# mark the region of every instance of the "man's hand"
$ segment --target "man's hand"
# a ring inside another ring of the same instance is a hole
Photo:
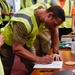
[[[11,12],[7,12],[6,15],[9,16],[14,14]]]
[[[49,55],[45,55],[47,56],[39,57],[39,59],[38,63],[45,64],[49,64],[53,62],[53,57]]]
[[[50,56],[52,57],[54,61],[62,61],[62,59],[60,55],[59,54],[55,54],[55,53]]]

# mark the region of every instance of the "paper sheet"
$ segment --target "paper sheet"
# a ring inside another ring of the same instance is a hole
[[[33,68],[62,68],[63,61],[55,61],[50,64],[38,64],[36,62]]]

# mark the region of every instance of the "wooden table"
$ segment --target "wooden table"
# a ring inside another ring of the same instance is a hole
[[[63,65],[61,69],[57,69],[47,68],[40,68],[34,69],[32,73],[30,74],[33,75],[50,75],[56,72],[64,70],[72,69],[74,65],[70,66],[65,64],[65,62],[70,60],[75,61],[75,54],[73,54],[71,53],[71,49],[60,49],[59,51],[61,56],[63,60]],[[40,72],[40,70],[49,70],[52,69],[54,71],[52,72]]]

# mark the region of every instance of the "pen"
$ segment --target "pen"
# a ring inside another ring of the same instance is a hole
[[[40,70],[40,72],[53,72],[55,70]]]

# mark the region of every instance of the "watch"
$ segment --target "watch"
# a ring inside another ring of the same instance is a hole
[[[59,54],[59,51],[55,51],[52,53]]]

